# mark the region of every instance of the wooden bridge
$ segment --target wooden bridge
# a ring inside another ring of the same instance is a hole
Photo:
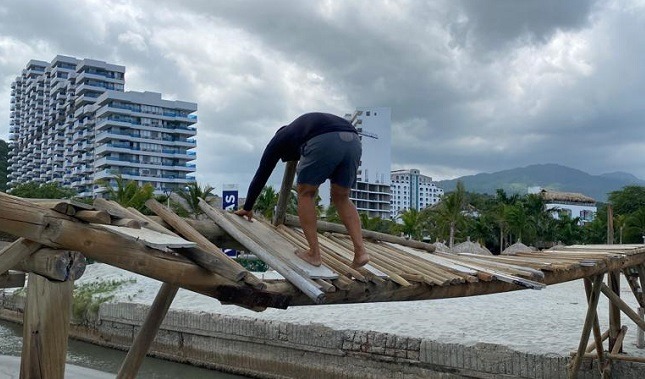
[[[283,276],[283,280],[261,280],[228,257],[190,221],[179,217],[167,208],[152,199],[146,204],[158,217],[149,217],[105,199],[96,199],[92,206],[68,201],[31,201],[0,193],[0,230],[20,238],[0,251],[0,287],[19,287],[25,284],[25,271],[29,274],[24,324],[21,378],[63,378],[74,280],[83,274],[86,257],[164,282],[118,374],[119,378],[134,378],[179,287],[210,296],[226,304],[233,304],[258,311],[271,307],[283,309],[293,305],[335,304],[434,299],[480,295],[524,289],[541,289],[547,285],[579,279],[584,280],[587,290],[588,310],[578,349],[571,362],[570,375],[575,378],[583,358],[598,359],[605,375],[610,375],[612,362],[619,360],[643,361],[620,353],[626,329],[621,323],[621,312],[645,330],[643,319],[620,298],[619,274],[624,273],[641,308],[645,308],[645,245],[598,245],[570,246],[541,252],[523,253],[512,256],[487,256],[436,252],[433,245],[363,230],[371,263],[360,269],[351,268],[352,246],[342,226],[319,222],[323,266],[314,267],[296,257],[294,251],[307,246],[296,217],[284,215],[278,225],[259,220],[249,221],[201,202],[200,207],[212,221],[211,227],[220,238],[230,238],[258,257]],[[610,326],[603,335],[596,313],[600,292],[610,300]],[[594,341],[587,347],[591,334]]]

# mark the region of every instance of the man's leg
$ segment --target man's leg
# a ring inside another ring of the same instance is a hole
[[[351,201],[349,197],[350,192],[350,188],[343,187],[332,182],[331,187],[331,193],[332,201],[337,209],[338,213],[352,240],[354,249],[354,257],[352,267],[357,268],[363,266],[369,262],[369,257],[364,247],[362,236],[362,230],[358,213],[355,206]]]
[[[298,200],[298,212],[300,223],[309,246],[309,251],[296,253],[300,258],[315,266],[320,266],[322,263],[318,241],[317,226],[317,216],[315,208],[315,198],[318,186],[306,184],[297,184]]]

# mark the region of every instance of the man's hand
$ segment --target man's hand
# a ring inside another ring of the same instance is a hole
[[[242,209],[240,209],[236,211],[233,213],[239,216],[245,217],[249,220],[247,221],[252,221],[253,215],[253,211],[249,211]]]

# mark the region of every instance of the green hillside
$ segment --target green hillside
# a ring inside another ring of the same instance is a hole
[[[591,175],[579,170],[555,164],[541,164],[489,173],[483,173],[450,180],[438,181],[437,185],[447,192],[453,191],[458,180],[463,182],[467,191],[477,193],[495,194],[496,190],[500,188],[505,190],[509,194],[515,193],[526,194],[528,187],[537,186],[557,191],[582,193],[604,203],[609,192],[619,190],[628,185],[645,185],[645,181],[641,180],[630,174],[624,173],[612,173],[600,175]]]
[[[8,144],[4,140],[0,139],[0,191],[6,191],[7,175],[7,171],[8,149]]]

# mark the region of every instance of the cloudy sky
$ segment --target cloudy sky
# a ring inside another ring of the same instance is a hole
[[[165,98],[193,101],[199,106],[197,181],[221,189],[223,183],[238,183],[244,192],[264,147],[277,128],[307,111],[325,111],[342,115],[362,106],[386,106],[392,109],[392,169],[416,168],[438,180],[541,163],[557,163],[595,174],[624,170],[645,179],[645,42],[645,0],[610,1],[560,0],[463,0],[428,1],[412,0],[241,1],[219,0],[136,0],[128,1],[86,0],[1,0],[0,5],[0,138],[8,139],[10,84],[30,59],[50,61],[58,54],[102,60],[126,66],[126,90],[161,92]],[[278,172],[271,181],[279,186],[280,177]]]

